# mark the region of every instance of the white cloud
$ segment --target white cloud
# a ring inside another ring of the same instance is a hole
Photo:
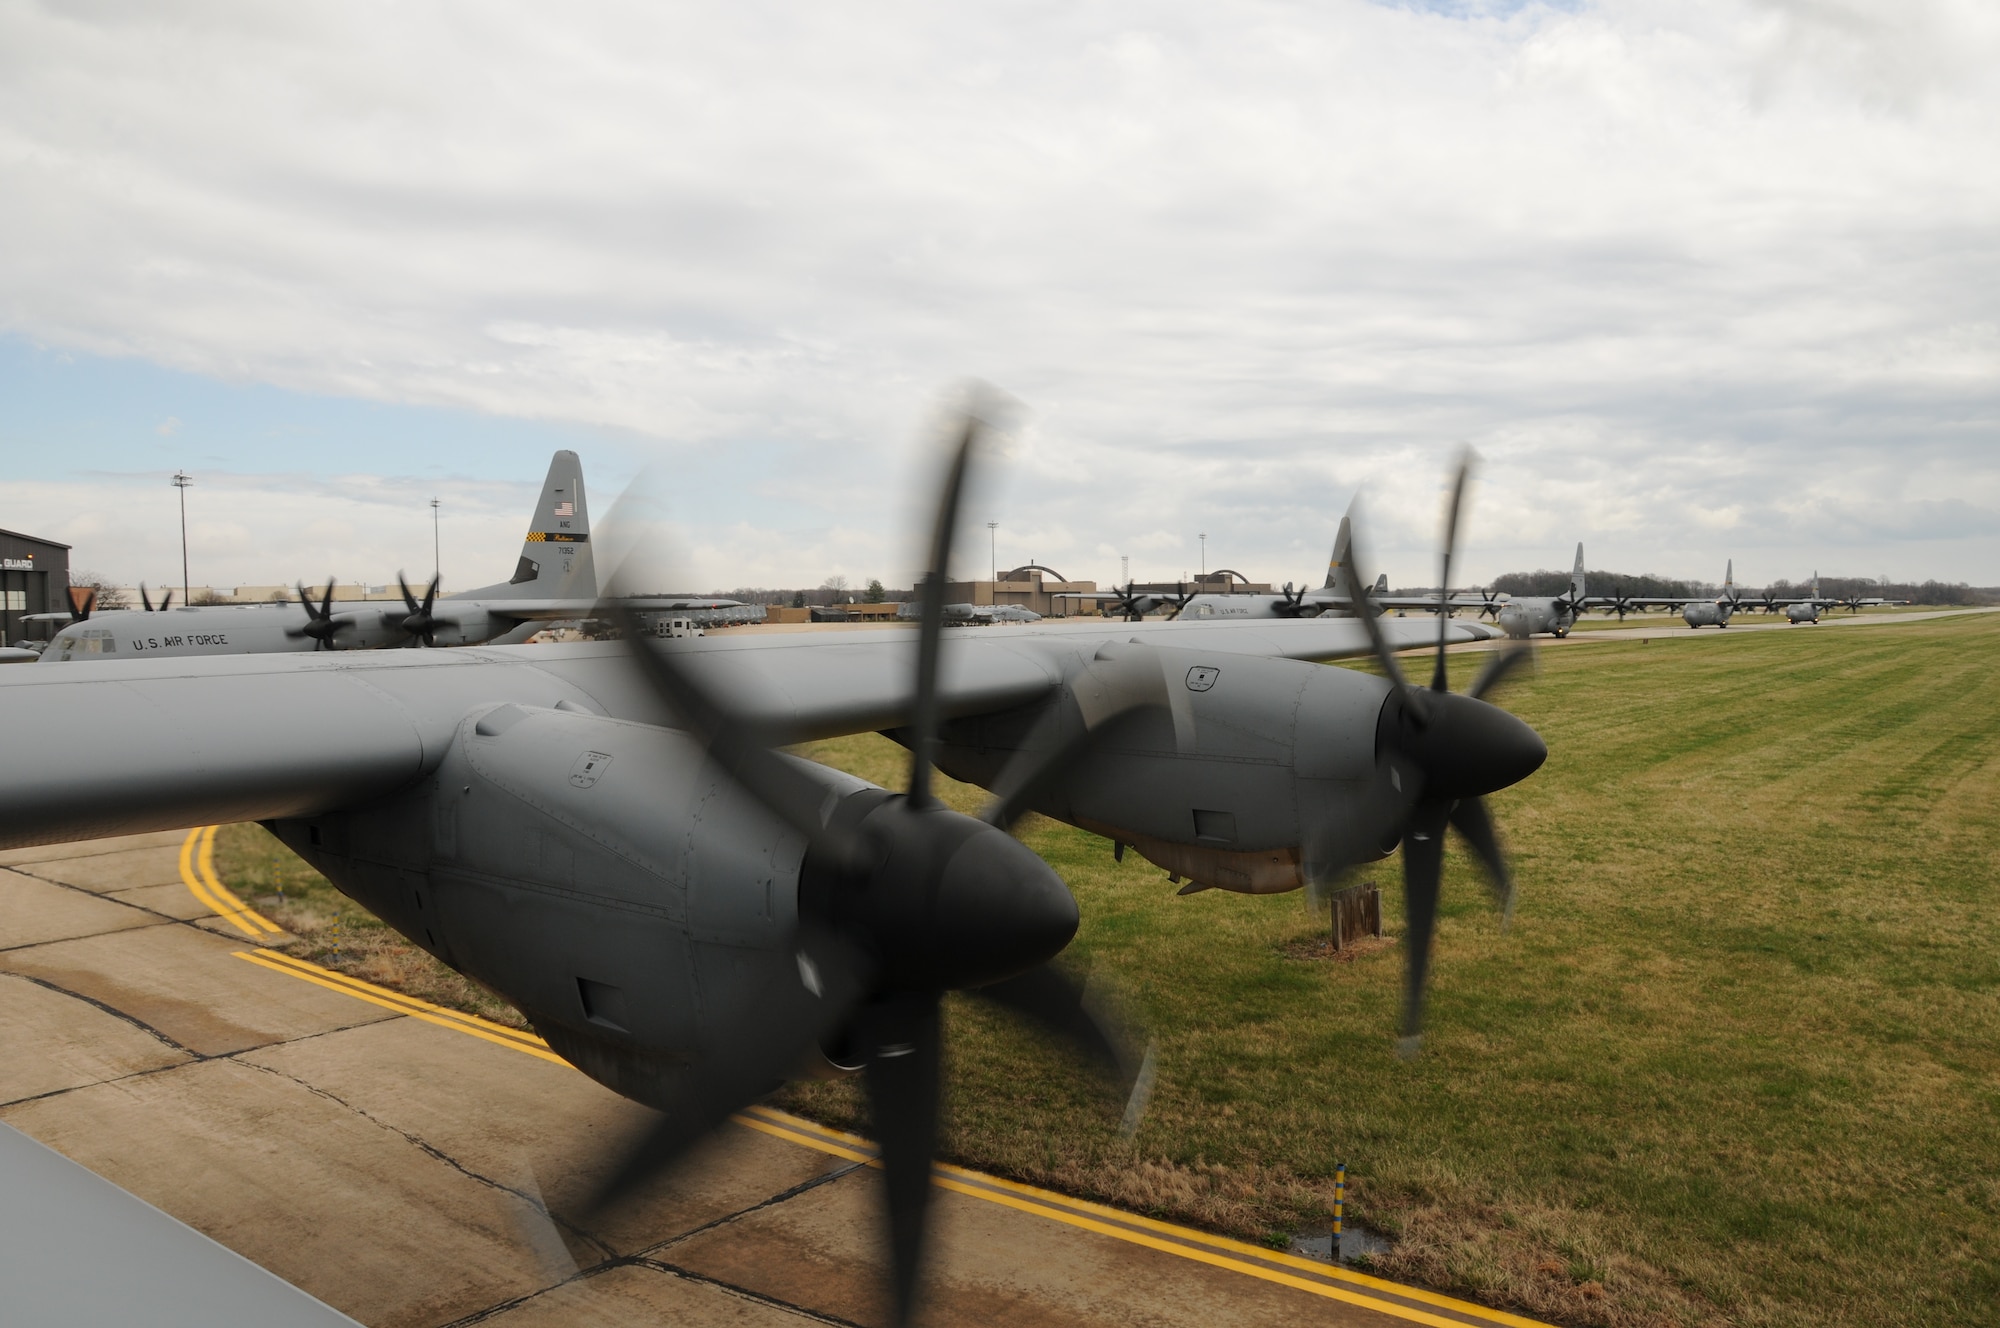
[[[1777,576],[1847,569],[2000,581],[2000,533],[1924,537],[1926,503],[1993,512],[2000,398],[2000,175],[1989,167],[2000,40],[1988,5],[1787,0],[1470,7],[1461,15],[1348,3],[1157,6],[388,5],[5,7],[0,25],[0,327],[59,345],[289,388],[611,426],[659,440],[664,467],[701,459],[713,490],[682,503],[689,571],[713,585],[908,578],[915,500],[903,468],[941,387],[973,371],[1018,392],[1034,411],[1004,478],[973,523],[1001,519],[1001,563],[1071,556],[1074,576],[1115,576],[1106,546],[1131,552],[1134,576],[1176,575],[1200,556],[1284,581],[1317,572],[1341,507],[1366,484],[1373,546],[1395,579],[1424,579],[1449,445],[1470,439],[1487,455],[1469,566],[1563,565],[1576,538],[1636,566],[1697,575],[1758,539]],[[268,530],[271,565],[382,562],[390,515],[350,518],[350,545],[283,521]],[[271,506],[368,505],[369,478],[336,500],[323,474]],[[123,490],[82,486],[74,500],[101,508]],[[513,556],[498,528],[482,556]]]

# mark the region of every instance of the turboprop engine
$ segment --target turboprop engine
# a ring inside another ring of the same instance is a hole
[[[1004,762],[1021,746],[1053,742],[1092,725],[1093,692],[1149,690],[1152,703],[1123,713],[1117,725],[1028,805],[1129,847],[1193,886],[1260,894],[1288,891],[1393,852],[1403,837],[1411,808],[1421,793],[1471,799],[1519,781],[1539,766],[1547,750],[1531,729],[1510,714],[1471,696],[1426,692],[1430,713],[1420,725],[1405,689],[1373,675],[1308,663],[1158,647],[1137,641],[1103,648],[1072,675],[1059,699],[1027,711],[945,725],[938,765],[955,777],[992,787]]]

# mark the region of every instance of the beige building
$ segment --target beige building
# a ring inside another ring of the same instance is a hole
[[[1076,616],[1096,613],[1096,607],[1089,602],[1055,598],[1063,592],[1086,593],[1098,590],[1095,581],[1068,581],[1051,568],[1030,564],[1001,575],[998,580],[947,582],[945,602],[979,605],[1011,605],[1021,607],[1044,616]]]

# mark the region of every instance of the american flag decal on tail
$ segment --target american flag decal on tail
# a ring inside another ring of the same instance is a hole
[[[558,518],[575,517],[574,501],[564,501],[554,505],[553,516]]]

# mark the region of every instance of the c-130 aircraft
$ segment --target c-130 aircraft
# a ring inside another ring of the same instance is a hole
[[[944,639],[941,598],[966,470],[984,425],[968,413],[942,487],[917,631],[543,646],[112,661],[90,669],[0,669],[0,710],[20,748],[63,756],[0,771],[0,848],[254,818],[419,947],[513,1001],[555,1051],[592,1078],[662,1112],[581,1222],[653,1179],[734,1111],[810,1063],[863,1074],[882,1154],[897,1322],[908,1322],[917,1295],[938,1112],[940,995],[958,989],[1021,1013],[1107,1067],[1138,1102],[1146,1066],[1054,960],[1077,929],[1077,906],[1059,876],[1007,831],[1027,809],[1095,830],[1194,880],[1237,892],[1285,891],[1404,848],[1408,967],[1403,1034],[1418,1031],[1447,824],[1465,836],[1504,900],[1513,888],[1484,798],[1538,769],[1547,750],[1528,725],[1481,699],[1526,653],[1498,654],[1464,695],[1447,690],[1445,646],[1488,635],[1474,624],[1346,619],[1253,624],[1044,624]],[[786,742],[882,730],[911,750],[909,789],[901,795],[775,749]],[[945,810],[930,791],[938,768],[994,793],[978,819]],[[1435,648],[1430,687],[1407,684],[1393,651]],[[1310,662],[1372,652],[1386,678]],[[1448,570],[1461,476],[1445,531]]]
[[[131,656],[208,656],[467,644],[524,639],[547,622],[585,617],[597,608],[598,588],[581,464],[576,452],[563,450],[554,454],[512,577],[506,582],[440,598],[435,577],[420,600],[405,582],[401,607],[364,603],[336,608],[330,579],[317,605],[302,585],[295,604],[195,606],[167,610],[87,613],[58,632],[40,656],[45,664]],[[630,600],[627,608],[648,614],[738,605],[729,599],[667,597]]]

